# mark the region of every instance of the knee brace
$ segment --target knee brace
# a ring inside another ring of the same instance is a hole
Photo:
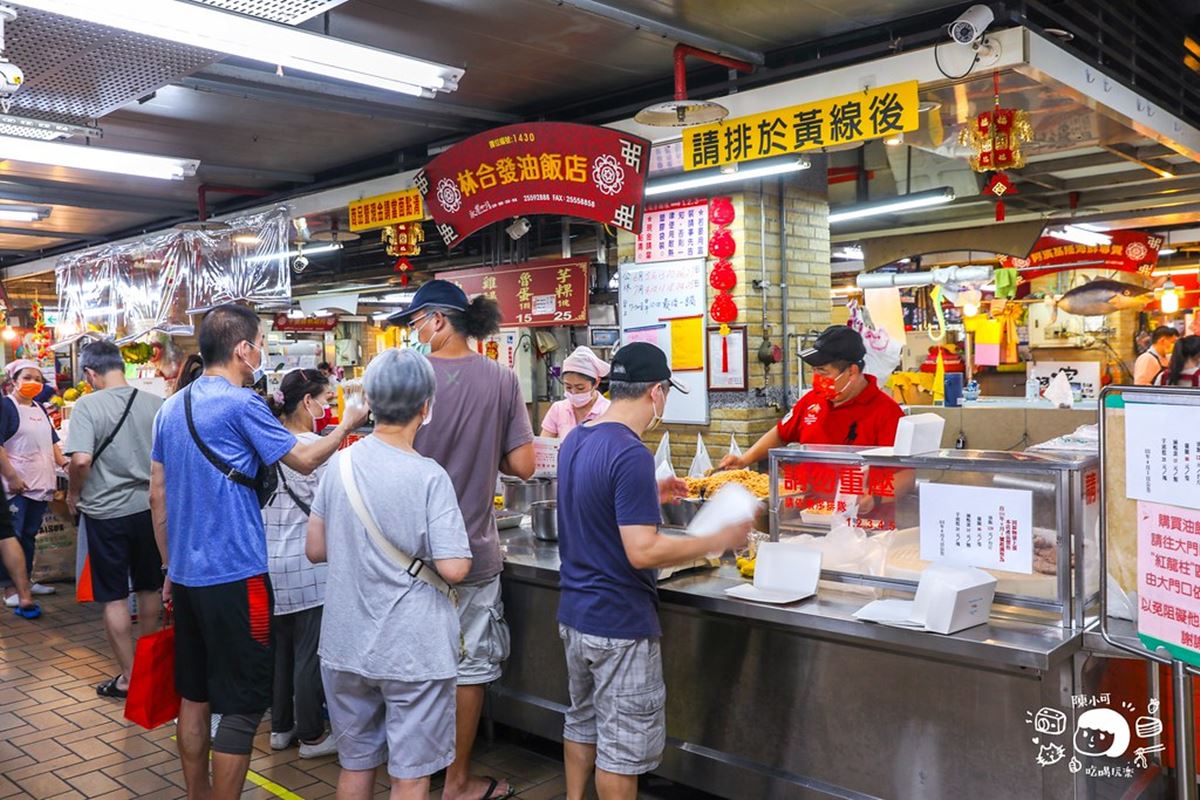
[[[247,755],[252,752],[253,740],[255,734],[263,716],[263,712],[250,714],[226,714],[222,715],[215,733],[212,739],[212,750],[216,752],[237,755]]]

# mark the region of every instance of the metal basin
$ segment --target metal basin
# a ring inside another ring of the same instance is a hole
[[[556,478],[536,478],[526,481],[507,476],[502,478],[504,506],[507,510],[523,514],[528,513],[532,504],[536,502],[556,499]]]
[[[696,516],[704,502],[698,498],[685,498],[677,502],[662,504],[661,509],[664,523],[667,527],[678,528],[686,528]]]
[[[533,501],[529,510],[533,532],[537,539],[552,542],[557,541],[557,517],[555,500]]]

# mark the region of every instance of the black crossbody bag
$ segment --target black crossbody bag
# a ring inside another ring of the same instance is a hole
[[[138,390],[134,389],[130,397],[125,406],[122,414],[113,430],[92,454],[92,464],[96,462],[101,454],[111,444],[126,421],[133,405],[137,397]]]
[[[280,483],[288,495],[305,516],[311,516],[311,506],[300,499],[287,482],[281,465],[276,465],[276,469]]]
[[[194,425],[190,392],[192,388],[190,384],[184,391],[185,414],[190,435],[198,448],[209,462],[223,475],[231,481],[254,490],[260,509],[268,504],[276,492],[278,483],[278,475],[276,469],[272,466],[261,463],[254,477],[249,476],[226,463],[201,440]]]

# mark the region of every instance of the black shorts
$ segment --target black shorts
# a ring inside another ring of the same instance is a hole
[[[156,591],[163,586],[161,557],[155,539],[151,511],[147,511],[114,519],[97,519],[83,514],[94,597],[96,602],[111,602],[127,598],[131,585],[134,592]]]
[[[274,603],[269,577],[265,574],[234,582],[203,587],[189,587],[173,584],[175,625],[176,689],[181,698],[200,703],[211,703],[211,712],[223,714],[252,714],[265,712],[272,703],[274,657],[271,624]]]
[[[13,524],[8,502],[0,502],[0,541],[10,538],[18,538]]]

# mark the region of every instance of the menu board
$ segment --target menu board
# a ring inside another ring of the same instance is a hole
[[[919,490],[920,556],[922,560],[1029,574],[1033,572],[1032,491],[933,483],[922,483]]]
[[[709,409],[707,386],[707,351],[704,322],[707,311],[705,271],[705,258],[645,264],[621,264],[619,297],[621,344],[637,341],[649,342],[664,351],[673,370],[673,377],[689,389],[687,394],[675,390],[669,393],[664,416],[665,423],[708,425]]]
[[[707,200],[699,199],[649,207],[643,215],[643,228],[636,240],[635,262],[644,263],[701,257],[705,257],[708,237]]]
[[[534,261],[491,268],[479,268],[440,273],[440,277],[457,285],[470,297],[481,294],[497,301],[501,311],[503,326],[540,327],[562,325],[584,325],[587,321],[589,289],[589,258]]]
[[[1126,494],[1132,499],[1164,503],[1190,508],[1200,508],[1200,406],[1180,405],[1168,409],[1161,405],[1127,401],[1125,418],[1126,458]]]

